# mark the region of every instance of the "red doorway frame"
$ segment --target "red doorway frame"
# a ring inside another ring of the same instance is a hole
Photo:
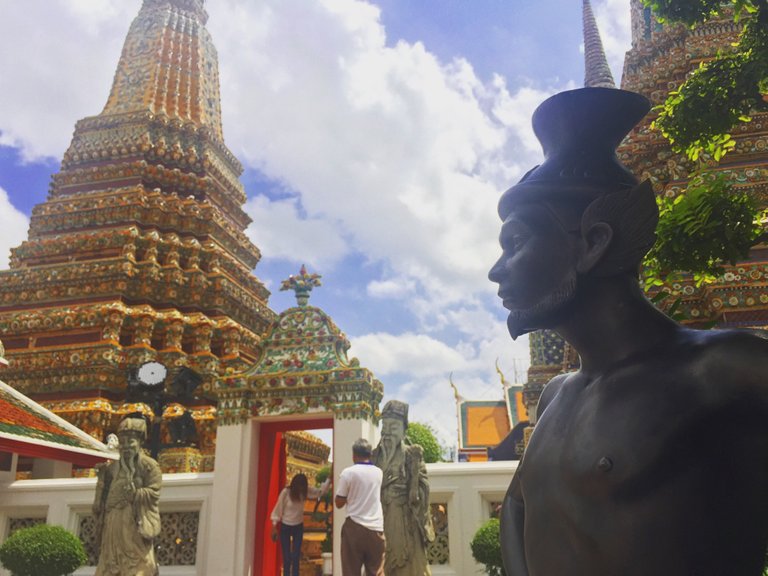
[[[284,433],[290,431],[325,429],[333,429],[333,416],[324,418],[287,420],[260,422],[258,463],[257,470],[256,520],[254,550],[254,573],[264,576],[280,574],[279,544],[273,542],[269,536],[271,529],[270,513],[286,480],[286,457]]]

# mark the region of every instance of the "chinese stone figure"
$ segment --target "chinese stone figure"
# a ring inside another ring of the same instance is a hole
[[[640,183],[618,162],[614,148],[650,108],[641,95],[610,88],[586,88],[559,93],[542,103],[533,116],[534,129],[544,149],[545,160],[502,196],[499,206],[502,255],[489,274],[508,313],[508,328],[513,338],[542,327],[557,331],[580,355],[580,370],[555,377],[543,390],[538,409],[538,423],[503,503],[501,538],[505,568],[508,576],[756,576],[762,573],[768,534],[768,341],[748,332],[725,330],[700,331],[682,327],[657,310],[642,294],[637,275],[641,259],[653,243],[658,213],[650,184]]]
[[[382,412],[382,426],[380,443],[373,451],[372,462],[383,470],[381,496],[384,518],[384,533],[386,540],[386,547],[384,573],[388,576],[422,576],[431,574],[426,553],[427,544],[435,539],[429,505],[429,485],[421,446],[407,443],[404,436],[408,425],[408,404],[393,399],[386,404]]]
[[[95,576],[156,576],[158,572],[152,541],[160,534],[160,518],[158,506],[162,477],[161,471],[157,462],[142,452],[141,446],[146,437],[147,428],[144,419],[128,417],[120,423],[117,434],[119,441],[120,460],[108,463],[99,469],[93,512],[97,520],[97,533],[101,534],[99,560]]]

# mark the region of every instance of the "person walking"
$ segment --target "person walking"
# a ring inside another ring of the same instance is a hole
[[[341,472],[335,498],[335,506],[340,509],[346,507],[347,517],[341,529],[341,546],[342,576],[360,576],[361,568],[365,567],[365,576],[383,576],[385,549],[384,524],[381,500],[382,470],[371,463],[372,447],[368,441],[361,438],[354,442],[352,449],[354,464]]]
[[[290,485],[283,489],[271,514],[272,527],[272,541],[280,539],[283,562],[283,576],[298,576],[302,541],[303,537],[303,518],[305,501],[310,498],[319,500],[328,489],[330,482],[330,476],[319,488],[309,487],[306,475],[299,473],[292,478]]]

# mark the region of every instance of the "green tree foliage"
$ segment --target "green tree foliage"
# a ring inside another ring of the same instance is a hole
[[[72,572],[87,562],[87,557],[82,542],[73,534],[61,527],[44,524],[41,524],[27,528],[21,529],[13,533],[0,547],[0,562],[15,576],[61,576]]]
[[[662,286],[666,281],[674,280],[680,271],[692,272],[697,285],[712,280],[723,272],[723,263],[727,262],[733,265],[739,260],[747,257],[750,249],[763,235],[761,221],[765,216],[748,193],[731,190],[726,173],[707,173],[692,178],[685,194],[672,198],[658,197],[660,217],[657,229],[657,242],[646,257],[644,264],[645,287]]]
[[[411,444],[417,444],[422,447],[424,454],[424,459],[426,463],[432,463],[441,461],[442,449],[431,426],[417,422],[410,422],[406,431],[406,437]]]
[[[658,107],[659,115],[654,124],[669,140],[673,150],[684,153],[693,161],[705,154],[718,162],[735,144],[730,133],[733,127],[740,122],[748,122],[750,112],[755,109],[766,110],[768,106],[762,97],[768,83],[768,8],[765,0],[732,0],[725,2],[718,0],[644,0],[645,5],[650,6],[659,19],[685,23],[692,27],[720,14],[724,8],[732,10],[737,22],[743,14],[748,14],[739,41],[730,50],[722,51],[711,61],[702,63],[677,90],[671,92],[665,103]]]
[[[498,518],[491,518],[479,528],[471,540],[470,545],[472,554],[475,560],[485,566],[486,573],[492,576],[505,576],[501,552],[500,533],[500,522]]]
[[[717,164],[735,144],[730,132],[739,122],[748,122],[751,111],[768,109],[762,95],[768,87],[768,0],[643,0],[661,21],[679,22],[691,27],[726,13],[745,23],[738,43],[724,50],[694,71],[678,89],[671,92],[665,102],[655,109],[660,113],[653,125],[668,139],[673,150],[687,155],[690,160],[699,162],[699,171],[689,176],[689,186],[686,193],[674,199],[659,198],[660,216],[656,245],[644,262],[646,287],[659,286],[681,272],[691,273],[698,284],[714,280],[726,262],[733,263],[746,257],[750,248],[765,238],[760,228],[767,215],[747,194],[735,191],[725,177],[704,173],[703,168]]]
[[[644,4],[652,9],[659,19],[663,21],[668,20],[679,22],[692,26],[709,18],[723,8],[724,1],[720,0],[644,0]],[[756,9],[755,2],[748,0],[732,0],[732,4],[740,10],[752,10]]]

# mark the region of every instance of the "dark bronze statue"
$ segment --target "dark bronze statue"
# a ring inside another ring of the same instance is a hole
[[[540,328],[554,329],[580,353],[580,370],[554,378],[545,388],[538,407],[538,423],[502,506],[502,546],[508,576],[758,576],[761,572],[768,540],[768,340],[746,332],[726,330],[698,331],[681,326],[657,310],[642,294],[637,275],[642,257],[652,245],[658,214],[650,184],[641,184],[616,160],[615,147],[650,108],[645,97],[611,88],[586,88],[557,94],[543,103],[534,114],[533,127],[544,149],[545,161],[504,194],[498,207],[503,223],[500,239],[503,254],[489,274],[509,312],[508,325],[512,338]]]

